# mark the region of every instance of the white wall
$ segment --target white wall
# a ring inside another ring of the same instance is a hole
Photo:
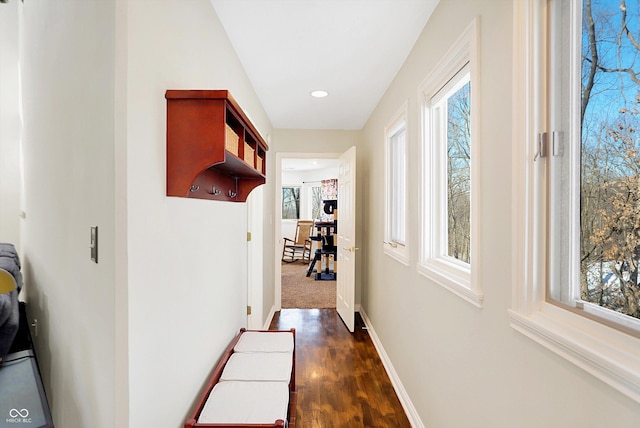
[[[365,268],[362,304],[425,426],[432,427],[572,427],[635,426],[640,418],[640,406],[596,379],[511,329],[507,313],[511,305],[511,166],[512,1],[508,0],[441,0],[406,62],[364,128],[364,143],[358,147],[364,165],[368,165],[363,184],[365,239],[363,253]],[[481,166],[480,179],[482,255],[481,278],[485,298],[484,309],[478,309],[417,273],[418,242],[412,240],[410,266],[406,267],[382,253],[384,201],[378,190],[384,187],[384,163],[381,137],[385,126],[403,102],[408,100],[409,184],[409,235],[418,236],[420,229],[420,202],[421,162],[420,123],[417,90],[420,83],[475,16],[480,16],[480,113],[479,117]]]
[[[234,334],[246,324],[247,284],[247,204],[165,197],[165,149],[166,105],[164,94],[166,89],[229,89],[265,136],[270,132],[270,124],[210,3],[206,0],[130,0],[128,11],[127,96],[128,256],[130,427],[164,426],[177,427],[183,423],[214,364]]]
[[[19,98],[19,31],[18,26],[19,18],[17,1],[0,5],[0,193],[1,197],[0,210],[0,242],[11,242],[20,250],[20,220],[19,216],[21,187],[20,172],[20,131]]]
[[[21,66],[24,91],[24,207],[26,214],[22,238],[29,317],[38,319],[38,335],[34,338],[38,357],[56,426],[69,428],[89,426],[110,428],[114,426],[115,385],[114,218],[114,1],[79,2],[75,1],[40,2],[16,2],[23,11]],[[99,264],[90,261],[89,240],[91,225],[99,226]]]
[[[247,205],[165,197],[165,89],[229,89],[266,136],[270,131],[270,124],[208,0],[91,1],[25,2],[24,7],[23,49],[25,177],[24,268],[27,281],[30,318],[38,318],[37,350],[56,425],[70,428],[89,426],[108,427],[181,426],[213,365],[236,331],[246,324],[247,282]],[[89,261],[89,226],[99,225],[99,265]],[[271,221],[254,214],[252,224]],[[0,187],[3,202],[9,193]]]

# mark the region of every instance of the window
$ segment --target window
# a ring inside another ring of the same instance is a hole
[[[300,219],[300,187],[282,187],[282,219]]]
[[[442,91],[442,95],[437,95],[432,100],[432,123],[435,128],[442,129],[443,134],[435,136],[433,143],[441,144],[446,151],[446,184],[447,234],[446,238],[447,246],[446,255],[470,265],[470,241],[471,237],[470,226],[470,162],[471,145],[470,126],[470,83],[467,65]]]
[[[640,303],[640,289],[636,271],[640,261],[639,156],[640,144],[636,133],[640,126],[638,105],[640,90],[637,61],[640,54],[633,36],[638,30],[639,5],[625,6],[624,2],[595,0],[577,2],[529,0],[517,3],[514,40],[518,40],[514,70],[514,158],[514,264],[515,268],[512,326],[640,403],[640,332],[637,307]]]
[[[640,66],[634,65],[640,58],[640,48],[628,28],[637,33],[640,14],[637,3],[627,8],[609,0],[585,0],[581,14],[580,8],[558,7],[554,10],[558,27],[570,29],[571,18],[584,22],[580,30],[551,32],[551,37],[560,40],[563,47],[550,52],[553,73],[558,74],[551,82],[550,93],[560,95],[549,99],[550,135],[555,148],[547,157],[549,172],[550,235],[556,238],[549,240],[550,268],[549,298],[640,333],[640,142],[637,134],[640,130]],[[570,62],[572,51],[579,68]]]
[[[323,208],[321,192],[321,185],[313,183],[315,184],[311,186],[310,192],[311,194],[310,202],[311,204],[311,216],[310,218],[315,220],[320,219],[321,213],[322,208]]]
[[[397,112],[390,124],[385,129],[386,161],[386,215],[385,240],[384,245],[385,253],[408,266],[408,250],[406,230],[407,184],[407,147],[406,104]]]
[[[424,165],[422,254],[418,268],[419,272],[480,308],[483,299],[477,270],[479,265],[477,225],[479,214],[479,205],[474,191],[478,186],[477,161],[474,156],[479,143],[474,128],[476,105],[474,81],[477,37],[477,24],[474,20],[425,80],[418,91],[423,105],[423,129]]]

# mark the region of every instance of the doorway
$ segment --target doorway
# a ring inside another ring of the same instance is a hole
[[[332,220],[323,210],[322,194],[323,186],[327,186],[328,181],[337,180],[340,154],[326,153],[277,153],[276,158],[276,214],[275,229],[276,243],[275,272],[276,302],[280,308],[336,308],[336,280],[315,280],[315,273],[319,263],[307,278],[306,276],[310,261],[314,256],[319,243],[311,241],[311,252],[305,259],[301,259],[301,253],[297,254],[294,262],[283,262],[281,257],[286,238],[293,240],[296,235],[296,228],[299,220]],[[325,262],[333,268],[333,260],[326,259]],[[318,232],[313,227],[312,236]]]

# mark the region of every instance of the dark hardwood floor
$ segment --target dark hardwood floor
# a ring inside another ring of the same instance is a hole
[[[296,329],[296,342],[297,428],[328,428],[385,427],[402,428],[411,426],[393,388],[375,348],[360,316],[356,314],[356,330],[352,335],[343,324],[335,309],[284,309],[274,315],[270,329]]]

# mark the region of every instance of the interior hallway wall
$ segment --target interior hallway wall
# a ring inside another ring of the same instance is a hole
[[[72,428],[90,426],[109,428],[115,427],[115,311],[114,288],[114,90],[115,13],[114,1],[91,1],[21,2],[11,1],[22,9],[20,62],[23,87],[24,124],[24,177],[23,264],[30,320],[38,319],[37,337],[33,331],[40,367],[56,426]],[[99,264],[90,261],[90,226],[99,226]]]
[[[640,417],[640,405],[512,329],[507,312],[511,306],[512,273],[511,268],[511,178],[512,44],[513,6],[511,0],[441,0],[407,60],[365,126],[363,144],[359,147],[362,163],[370,166],[364,177],[365,273],[362,304],[425,426],[436,428],[515,427],[573,427],[636,426]],[[422,146],[418,86],[476,15],[480,18],[479,82],[474,82],[479,88],[479,141],[471,143],[480,145],[480,228],[482,260],[480,276],[485,298],[484,308],[479,309],[422,276],[416,270],[419,254],[421,219]],[[384,199],[378,189],[384,189],[384,151],[380,148],[384,128],[404,101],[408,101],[409,208],[410,266],[405,266],[384,254],[382,242],[384,235]]]
[[[129,0],[128,16],[127,89],[127,167],[128,241],[130,427],[162,426],[175,427],[182,425],[213,366],[238,329],[246,325],[247,283],[247,204],[171,197],[165,197],[166,105],[164,97],[166,89],[228,89],[266,138],[271,126],[209,0]]]
[[[247,293],[246,205],[165,197],[165,89],[229,89],[261,131],[268,134],[271,126],[208,0],[128,0],[120,2],[27,2],[24,6],[23,66],[25,126],[25,275],[29,284],[30,318],[38,318],[37,350],[56,425],[71,428],[89,426],[181,426],[213,365],[236,331],[246,324],[244,309]],[[89,260],[89,226],[99,225],[99,264]]]
[[[21,192],[20,159],[20,135],[21,121],[19,109],[19,13],[17,1],[0,5],[0,193],[1,197],[0,210],[0,242],[14,243],[20,252],[20,196]]]

